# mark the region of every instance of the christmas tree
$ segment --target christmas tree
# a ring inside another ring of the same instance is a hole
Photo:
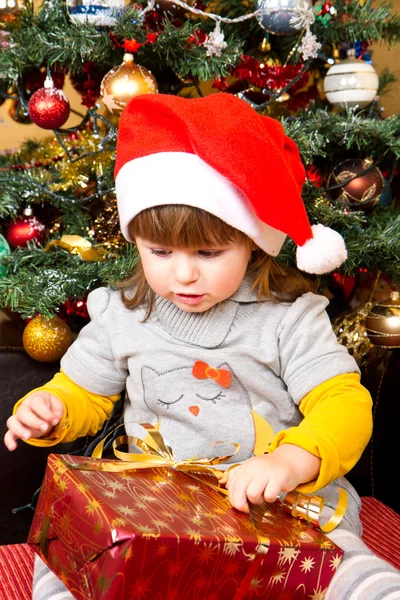
[[[85,298],[91,289],[123,279],[131,273],[136,257],[134,248],[126,243],[119,232],[113,174],[118,119],[125,105],[134,95],[159,92],[193,98],[215,93],[230,93],[246,100],[257,112],[280,119],[287,134],[298,143],[307,174],[303,197],[311,222],[323,223],[339,231],[347,243],[348,259],[338,271],[318,280],[319,290],[329,296],[337,333],[363,367],[379,356],[382,347],[400,346],[400,325],[387,322],[400,311],[397,295],[370,313],[374,301],[390,294],[400,277],[400,180],[398,162],[400,155],[400,116],[384,117],[380,99],[394,81],[393,74],[385,70],[379,78],[372,63],[371,44],[385,40],[388,44],[399,42],[400,18],[389,3],[358,0],[258,0],[140,0],[128,5],[121,0],[95,2],[74,0],[47,0],[39,6],[20,0],[3,0],[0,9],[0,104],[7,100],[15,120],[21,124],[33,122],[46,132],[46,138],[28,140],[17,150],[0,155],[0,306],[19,314],[28,321],[24,342],[26,350],[37,360],[50,361],[61,357],[71,341],[71,329],[76,332],[87,320]],[[81,107],[73,108],[62,89],[67,79],[81,97]],[[288,239],[278,259],[288,265],[294,264],[294,245]],[[37,334],[47,336],[48,346],[37,344]],[[371,340],[366,336],[365,319],[369,313]],[[355,309],[351,316],[339,317],[349,308]]]

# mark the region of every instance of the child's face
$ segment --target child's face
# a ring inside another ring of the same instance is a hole
[[[197,249],[186,248],[164,247],[140,238],[135,239],[147,282],[155,293],[169,300],[181,309],[188,312],[203,312],[220,302],[230,297],[239,287],[246,271],[251,254],[251,249],[244,243],[232,243],[228,245]]]

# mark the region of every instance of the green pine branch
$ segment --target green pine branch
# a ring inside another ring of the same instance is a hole
[[[26,248],[18,248],[13,252],[12,256],[1,259],[1,264],[7,268],[7,275],[0,278],[0,306],[7,306],[20,313],[24,319],[40,313],[45,316],[52,316],[56,314],[56,309],[68,299],[81,298],[90,290],[103,285],[109,285],[126,278],[132,273],[136,260],[136,254],[133,246],[127,244],[123,255],[118,258],[110,257],[107,261],[85,262],[79,257],[59,248],[52,249],[47,254],[41,248],[31,244]]]

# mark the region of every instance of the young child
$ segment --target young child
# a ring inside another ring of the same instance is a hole
[[[360,540],[359,496],[343,476],[354,466],[370,438],[372,423],[370,394],[360,384],[359,371],[354,360],[337,341],[325,310],[328,300],[311,292],[311,286],[297,271],[282,267],[273,261],[288,234],[297,245],[297,266],[310,273],[330,272],[347,258],[341,235],[321,225],[310,227],[300,194],[305,176],[296,145],[285,136],[280,122],[259,115],[243,101],[227,94],[215,94],[199,100],[160,95],[141,96],[132,100],[121,117],[117,144],[116,185],[121,228],[126,238],[137,246],[139,260],[133,276],[116,289],[98,288],[89,295],[88,306],[91,319],[61,361],[61,371],[53,380],[20,400],[8,422],[5,444],[12,452],[21,438],[36,446],[48,446],[98,432],[125,388],[127,392],[124,417],[127,434],[138,434],[135,423],[150,422],[157,425],[178,459],[209,454],[208,444],[220,439],[241,444],[239,452],[230,461],[242,463],[223,477],[233,507],[246,512],[248,503],[273,502],[281,491],[299,490],[324,496],[327,508],[336,506],[338,486],[348,490],[349,506],[341,525],[329,535],[346,553],[326,595],[326,600],[400,599],[400,573],[372,554]],[[59,580],[37,558],[33,594],[34,600],[65,600],[72,597]]]

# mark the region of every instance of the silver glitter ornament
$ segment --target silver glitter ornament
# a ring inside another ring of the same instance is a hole
[[[263,12],[258,16],[259,24],[268,32],[278,35],[289,35],[298,33],[304,27],[313,23],[315,19],[312,9],[312,4],[310,0],[257,0],[257,8]]]

